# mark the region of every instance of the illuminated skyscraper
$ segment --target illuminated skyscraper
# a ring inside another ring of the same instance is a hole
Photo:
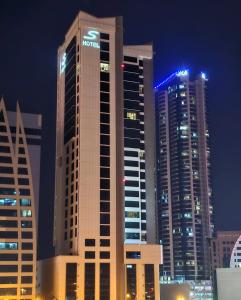
[[[210,161],[209,134],[207,122],[207,79],[204,73],[199,74],[196,79],[192,79],[188,71],[184,70],[173,74],[156,87],[157,151],[157,191],[159,210],[159,234],[161,243],[163,247],[163,255],[164,263],[162,273],[162,280],[198,280],[209,279],[211,274],[210,263],[210,239],[213,235],[213,214],[212,193],[210,179]]]
[[[37,115],[21,113],[18,104],[16,112],[11,112],[6,110],[3,99],[0,100],[0,299],[35,299],[36,273],[36,254],[38,202],[39,180],[40,154],[41,130],[41,116]]]
[[[123,67],[122,18],[99,18],[80,12],[67,33],[63,45],[59,48],[58,55],[57,126],[55,217],[54,239],[56,256],[40,263],[39,295],[46,299],[53,297],[59,300],[66,299],[97,300],[120,299],[159,299],[159,265],[161,261],[161,246],[156,244],[140,244],[140,238],[136,239],[136,243],[125,245],[124,240],[125,204],[124,155],[124,126],[123,75],[125,71]],[[133,219],[136,211],[132,210],[133,215],[127,216]],[[137,222],[140,228],[141,219],[137,217]],[[136,202],[140,205],[140,196]]]

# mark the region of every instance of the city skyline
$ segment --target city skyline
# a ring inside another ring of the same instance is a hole
[[[240,139],[236,138],[240,129],[240,93],[237,88],[238,79],[240,75],[240,64],[236,63],[237,54],[240,46],[240,40],[235,32],[235,25],[239,15],[238,5],[234,3],[227,10],[220,4],[220,11],[215,12],[217,16],[215,26],[210,17],[214,11],[214,6],[207,6],[207,16],[204,22],[201,16],[195,20],[191,15],[188,21],[197,26],[190,30],[185,17],[192,6],[184,13],[185,4],[180,10],[180,14],[174,24],[169,26],[169,30],[174,33],[175,25],[180,23],[187,31],[183,38],[187,45],[178,38],[174,40],[168,37],[166,32],[161,30],[167,20],[160,21],[160,31],[145,13],[143,3],[139,2],[141,15],[150,23],[146,28],[146,34],[137,30],[137,25],[141,27],[142,23],[138,21],[131,31],[125,33],[127,42],[131,40],[135,30],[138,34],[136,38],[142,43],[153,39],[155,46],[155,78],[155,83],[173,71],[184,65],[206,71],[210,79],[211,119],[211,133],[215,132],[212,143],[213,162],[214,190],[215,202],[219,204],[216,211],[218,223],[218,229],[239,229],[240,223],[235,212],[239,206],[238,181],[240,177],[240,161],[237,154],[240,148]],[[65,7],[68,13],[64,15],[58,13],[54,16],[48,14],[47,10],[55,5],[46,3],[38,13],[42,18],[43,22],[35,14],[37,36],[32,34],[32,29],[28,25],[32,21],[30,12],[37,6],[29,3],[17,7],[14,11],[16,17],[6,16],[11,10],[11,4],[1,4],[2,23],[1,36],[5,42],[1,48],[2,53],[1,58],[1,91],[5,96],[9,107],[14,108],[16,100],[19,99],[24,111],[39,112],[45,115],[44,123],[45,143],[53,139],[54,133],[54,122],[53,118],[55,107],[55,71],[56,57],[55,50],[62,37],[61,37],[77,13],[82,7],[94,14],[112,15],[117,14],[123,14],[125,23],[130,27],[133,22],[125,6],[112,5],[101,7],[96,3],[92,8],[87,2],[81,5],[74,3]],[[53,172],[49,168],[49,160],[53,165],[54,144],[50,144],[53,151],[45,150],[45,162],[44,173],[52,174],[43,179],[45,185],[53,179]],[[18,46],[16,59],[3,61],[6,53],[14,54],[10,43],[9,37],[6,33],[6,29],[10,30]],[[22,43],[23,36],[15,28],[14,22],[9,21],[13,19],[21,30],[28,32],[28,43]],[[218,41],[215,32],[222,32],[223,48]],[[53,189],[48,187],[44,198],[52,197]],[[149,8],[149,12],[153,12],[155,17],[154,7],[158,12],[158,3],[152,2],[154,8]],[[18,76],[26,68],[26,81]],[[19,57],[25,57],[27,52],[30,65],[26,65],[25,61]],[[41,224],[42,232],[46,231],[50,224]],[[53,210],[50,204],[50,210],[46,211],[40,208],[46,215],[50,215]],[[15,78],[15,90],[8,82]],[[180,51],[180,55],[175,51],[171,50],[175,44]],[[47,30],[48,26],[53,23],[60,24],[58,28],[54,26]],[[31,52],[27,46],[30,41],[34,45]],[[203,3],[203,5],[198,7],[202,13],[207,3]],[[226,17],[225,30],[222,22],[225,11]],[[233,214],[233,219],[225,218],[226,214]],[[200,39],[193,37],[200,32]],[[208,27],[210,29],[208,35],[204,37]],[[193,49],[197,50],[195,56],[191,53]],[[171,6],[163,4],[165,8],[171,8]],[[42,255],[47,255],[43,248]],[[7,71],[15,69],[15,73]],[[49,236],[48,243],[52,244]],[[183,50],[179,46],[181,41]],[[228,77],[232,73],[232,80]],[[222,141],[225,134],[225,143]],[[29,76],[31,70],[33,76]],[[210,49],[209,55],[206,50]],[[56,33],[56,38],[52,38]],[[18,63],[19,68],[15,68]],[[32,99],[36,99],[35,103]]]

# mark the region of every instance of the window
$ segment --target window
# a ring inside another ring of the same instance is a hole
[[[101,190],[100,193],[100,200],[107,200],[105,201],[110,200],[110,191],[105,190]]]
[[[100,138],[100,144],[109,145],[110,143],[110,136],[108,135],[101,135]]]
[[[100,188],[103,189],[109,189],[110,187],[110,180],[108,179],[101,179],[100,182]]]
[[[100,59],[101,61],[105,61],[108,62],[109,60],[109,54],[110,53],[101,51],[100,54]]]
[[[33,237],[33,236],[32,232],[28,231],[25,231],[21,233],[22,239],[32,239]]]
[[[100,224],[110,224],[110,215],[108,214],[100,214]]]
[[[88,259],[95,259],[95,252],[93,251],[85,251],[85,258]]]
[[[32,228],[32,221],[21,221],[21,227],[24,228]]]
[[[17,295],[17,289],[15,288],[0,288],[0,296],[13,296]]]
[[[15,238],[13,239],[18,238],[18,232],[16,231],[0,231],[0,238],[5,239],[10,239]]]
[[[22,254],[22,261],[32,261],[33,259],[33,255],[31,254]]]
[[[134,228],[139,229],[140,227],[140,223],[138,222],[125,222],[125,228]]]
[[[85,246],[89,246],[87,247],[91,246],[95,246],[95,239],[85,239]]]
[[[0,276],[0,284],[17,284],[17,276]]]
[[[110,252],[108,251],[101,251],[100,254],[100,259],[109,259],[110,257]]]
[[[110,240],[106,239],[100,239],[100,246],[103,247],[109,247],[110,245]]]
[[[18,178],[18,184],[21,185],[29,185],[29,179],[25,178]]]
[[[33,266],[31,265],[22,265],[22,269],[21,267],[22,272],[33,272]]]
[[[7,243],[1,242],[0,245],[0,250],[17,250],[18,248],[18,243],[14,243],[6,242]]]
[[[0,216],[4,216],[15,217],[17,216],[17,210],[12,210],[8,209],[2,210],[4,209],[0,209]]]
[[[106,263],[101,263],[100,266],[100,279],[101,277],[100,284],[100,300],[105,300],[110,299],[110,264]]]
[[[86,263],[85,266],[85,290],[84,288],[85,294],[85,299],[92,300],[96,299],[95,298],[95,264],[93,263]]]
[[[141,252],[139,251],[127,251],[126,254],[126,258],[129,259],[140,259],[141,257]]]
[[[100,168],[100,177],[105,178],[109,178],[110,176],[110,169],[108,168]]]
[[[100,100],[101,102],[105,102],[109,103],[110,96],[109,93],[101,92],[100,95]]]
[[[32,282],[32,276],[22,276],[21,279],[21,283],[24,284],[31,284]]]
[[[30,210],[21,210],[21,217],[31,217],[32,215],[32,211]]]
[[[103,72],[109,72],[110,68],[109,64],[107,63],[105,63],[101,62],[100,65],[100,71]]]
[[[6,253],[8,254],[3,253],[0,253],[0,261],[17,261],[18,259],[18,254],[14,254]]]
[[[144,299],[155,299],[155,292],[154,275],[154,265],[150,264],[146,264],[145,267],[145,292],[146,298]]]
[[[109,114],[100,114],[100,122],[103,123],[109,123],[110,122],[110,118]]]
[[[136,269],[136,265],[134,264],[130,265],[129,263],[127,266],[126,264],[126,279],[127,293],[129,296],[130,294],[132,298],[129,299],[136,299],[137,289]]]
[[[110,226],[105,225],[101,225],[100,228],[100,235],[103,236],[110,236]]]
[[[110,203],[109,202],[105,202],[101,201],[100,204],[100,212],[110,212]]]
[[[65,273],[66,281],[66,299],[73,300],[77,299],[76,294],[77,275],[77,264],[75,263],[67,263],[66,266],[66,275]]]
[[[29,196],[30,194],[30,190],[28,189],[20,189],[20,195]]]
[[[137,118],[136,113],[134,112],[127,112],[127,118],[131,120],[136,120]]]
[[[23,295],[31,295],[32,293],[32,288],[21,288],[20,290],[20,294]]]
[[[20,199],[20,205],[23,206],[31,206],[31,200],[29,199]]]
[[[100,39],[109,40],[109,34],[105,33],[100,33]]]
[[[10,198],[0,198],[0,206],[16,206],[16,199]]]
[[[27,243],[23,242],[22,245],[22,249],[25,250],[32,250],[33,248],[33,243],[29,243],[25,242]]]
[[[140,234],[138,233],[125,233],[126,240],[127,239],[140,239]]]
[[[127,211],[125,213],[125,217],[128,218],[139,218],[139,212]]]
[[[5,272],[10,273],[14,273],[18,271],[18,266],[16,265],[0,265],[0,272],[7,273]]]

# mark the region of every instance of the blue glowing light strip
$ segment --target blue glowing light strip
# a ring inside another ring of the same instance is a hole
[[[164,85],[169,81],[177,76],[179,77],[182,76],[187,76],[189,72],[188,70],[180,70],[182,71],[178,71],[172,74],[163,81],[158,84],[158,85],[154,87],[155,89],[159,88],[159,87]]]

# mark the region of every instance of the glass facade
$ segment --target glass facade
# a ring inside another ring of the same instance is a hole
[[[200,77],[196,80],[190,80],[187,72],[181,75],[175,74],[156,90],[156,117],[157,123],[156,127],[157,137],[157,192],[159,211],[159,235],[163,248],[163,256],[164,262],[162,270],[163,281],[172,279],[181,280],[199,280],[210,278],[210,269],[208,241],[213,233],[213,210],[210,177],[210,160],[209,137],[206,113],[206,81]]]

